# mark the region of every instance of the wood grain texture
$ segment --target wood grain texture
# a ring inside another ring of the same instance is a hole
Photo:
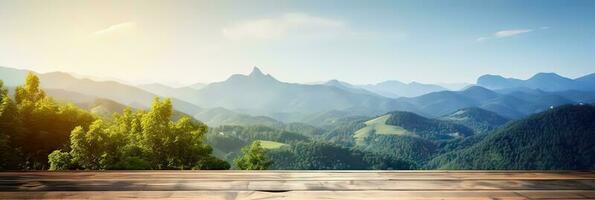
[[[76,171],[72,172],[0,172],[0,199],[122,199],[131,198],[154,199],[319,199],[491,199],[595,199],[595,172],[558,171],[381,171]]]

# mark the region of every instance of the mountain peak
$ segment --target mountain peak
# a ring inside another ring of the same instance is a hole
[[[504,78],[504,77],[500,75],[490,74],[485,74],[481,76],[480,75],[480,79],[481,77],[488,78]]]
[[[273,77],[269,74],[264,74],[258,67],[254,67],[251,73],[247,75],[239,74],[235,74],[231,76],[225,81],[234,81],[232,82],[239,81],[241,82],[248,81],[254,82],[252,81],[261,82],[268,82],[270,81],[279,82]]]
[[[329,85],[340,85],[343,83],[336,79],[332,79],[328,81],[324,84]]]
[[[469,87],[464,90],[461,91],[462,94],[473,95],[478,95],[484,97],[493,97],[497,96],[497,93],[491,90],[481,86],[474,85]]]
[[[253,69],[249,76],[265,76],[265,75],[259,68],[255,66],[254,68],[253,66]]]
[[[476,85],[472,85],[474,86],[471,86],[463,90],[463,92],[477,91],[484,92],[492,92],[492,91],[484,87]]]
[[[551,78],[566,79],[566,78],[559,75],[555,73],[545,73],[541,72],[543,73],[538,73],[534,75],[531,79],[536,78]]]
[[[478,78],[476,82],[476,83],[480,85],[485,84],[490,84],[495,82],[499,82],[506,81],[506,78],[503,77],[499,75],[486,74],[479,77]]]

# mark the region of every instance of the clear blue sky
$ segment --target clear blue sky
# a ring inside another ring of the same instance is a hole
[[[429,82],[473,82],[481,74],[499,74],[512,77],[527,78],[538,72],[555,72],[572,78],[595,72],[595,1],[544,0],[514,1],[343,1],[124,1],[2,1],[0,8],[0,66],[24,68],[40,71],[65,71],[104,77],[111,77],[137,82],[159,82],[173,84],[220,81],[235,73],[248,73],[254,65],[282,80],[293,82],[309,82],[333,79],[338,79],[354,83],[371,83],[390,80]]]

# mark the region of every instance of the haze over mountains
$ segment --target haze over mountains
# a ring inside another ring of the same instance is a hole
[[[152,101],[157,95],[136,87],[113,81],[95,81],[88,79],[80,79],[66,73],[60,72],[51,72],[49,73],[38,74],[42,83],[43,88],[51,90],[62,90],[65,96],[57,96],[57,98],[66,100],[69,99],[74,102],[80,102],[79,97],[85,97],[89,98],[93,97],[110,99],[125,105],[140,108],[145,108],[150,106]],[[0,79],[4,81],[6,86],[10,87],[14,87],[23,83],[27,72],[26,70],[20,70],[2,67],[0,70]],[[185,102],[174,97],[174,108],[189,113],[199,112],[199,108],[192,104]]]
[[[380,83],[374,84],[362,85],[360,87],[365,89],[387,97],[397,98],[398,97],[413,97],[418,96],[429,93],[447,90],[446,88],[437,85],[414,82],[407,84],[394,80],[389,81],[385,81]]]
[[[576,90],[587,91],[591,91],[595,90],[595,73],[574,79],[566,78],[554,73],[539,73],[526,80],[522,80],[513,78],[506,78],[496,75],[484,75],[478,78],[477,85],[485,87],[489,89],[498,89],[521,88],[537,89],[550,92],[557,91]]]
[[[211,126],[205,141],[213,146],[215,155],[231,163],[236,158],[242,147],[254,141],[262,141],[270,150],[269,155],[276,160],[273,169],[525,169],[589,169],[595,167],[595,160],[588,157],[592,151],[593,106],[588,104],[595,103],[595,91],[590,84],[595,81],[593,73],[573,80],[550,73],[540,73],[527,80],[514,79],[488,75],[478,78],[478,83],[459,90],[449,90],[437,85],[414,83],[406,84],[396,81],[387,81],[379,84],[355,85],[337,80],[333,80],[317,84],[303,84],[283,82],[255,68],[249,75],[236,74],[221,82],[174,88],[159,83],[133,86],[113,81],[97,81],[73,76],[67,73],[55,72],[38,74],[42,86],[51,97],[62,102],[73,103],[100,116],[108,117],[128,106],[139,109],[146,109],[155,97],[172,97],[175,111],[173,118],[188,115]],[[0,67],[0,78],[10,90],[22,83],[27,71]],[[532,162],[532,158],[544,159],[543,163]],[[574,155],[562,163],[566,154]],[[331,158],[338,162],[325,162]]]
[[[337,80],[333,80],[319,84],[303,84],[282,82],[256,68],[248,75],[234,74],[224,81],[207,84],[197,84],[186,87],[174,88],[157,83],[136,86],[132,86],[112,81],[96,81],[76,78],[66,73],[58,72],[39,74],[45,88],[55,91],[57,98],[62,99],[70,98],[75,102],[97,98],[109,99],[122,104],[139,108],[147,107],[155,96],[174,97],[174,108],[198,119],[216,124],[222,124],[211,117],[220,119],[259,116],[263,116],[285,122],[302,122],[315,116],[331,112],[343,116],[373,116],[396,110],[413,112],[426,117],[439,117],[463,108],[476,107],[493,112],[510,119],[520,118],[546,109],[550,107],[565,104],[595,102],[595,75],[591,74],[575,79],[565,78],[553,73],[540,73],[527,80],[523,80],[491,75],[485,75],[478,78],[477,85],[468,87],[459,91],[452,91],[440,86],[413,82],[408,84],[393,80],[376,84],[354,85]],[[0,77],[6,85],[12,88],[23,81],[26,71],[9,68],[0,68]]]

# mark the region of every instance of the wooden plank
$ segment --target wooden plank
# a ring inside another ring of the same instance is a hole
[[[132,172],[128,171],[118,172],[86,172],[10,172],[0,173],[0,180],[10,180],[35,179],[42,180],[54,179],[58,180],[63,179],[83,178],[88,179],[120,179],[124,180],[141,179],[173,179],[178,180],[182,179],[195,180],[590,180],[595,179],[595,173],[591,172],[554,172],[550,173],[538,172],[458,172],[454,173],[442,172],[417,172],[413,173],[393,172],[362,172],[358,173],[326,172],[266,172],[260,173],[236,171],[237,172],[223,172],[187,171],[181,172],[177,171],[165,172]]]
[[[595,172],[557,171],[550,172],[536,171],[465,171],[457,172],[435,171],[314,171],[299,171],[293,172],[281,171],[131,171],[78,171],[74,172],[0,172],[0,199],[20,199],[24,198],[37,199],[78,199],[95,198],[104,199],[127,198],[160,199],[314,199],[459,199],[595,199]]]
[[[413,199],[418,200],[434,200],[438,199],[453,200],[491,200],[495,199],[506,200],[533,199],[589,199],[595,195],[594,191],[573,190],[575,191],[523,191],[519,192],[499,191],[432,191],[346,191],[342,192],[330,191],[293,191],[280,193],[276,193],[253,191],[143,191],[133,192],[129,191],[119,192],[33,192],[0,192],[0,199],[105,199],[198,199],[221,200],[228,200],[232,199],[239,200],[274,199],[293,200],[316,199],[335,200],[357,200],[364,199],[387,200]]]
[[[157,179],[135,180],[99,180],[73,179],[65,181],[38,181],[34,180],[14,181],[0,181],[0,191],[77,191],[81,190],[94,191],[146,191],[150,190],[173,191],[214,190],[230,190],[245,191],[249,190],[270,191],[304,191],[308,190],[312,191],[329,190],[341,191],[360,190],[574,190],[578,189],[585,190],[595,190],[595,180],[533,180],[529,181],[515,180],[430,180],[420,181],[416,180],[410,181],[395,180],[387,181],[362,181],[358,180],[350,181],[288,181],[284,180],[270,181],[245,181],[223,180],[209,181],[179,180],[161,180]]]

